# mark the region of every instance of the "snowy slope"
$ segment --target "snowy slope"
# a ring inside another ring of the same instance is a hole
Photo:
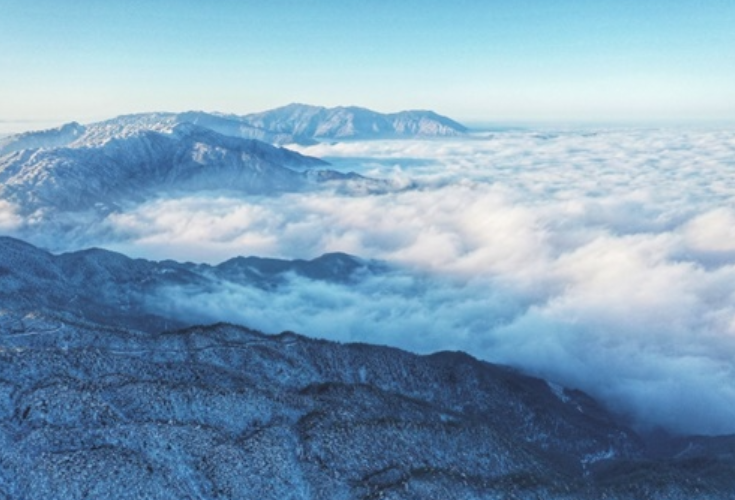
[[[559,400],[543,381],[451,351],[422,357],[395,349],[361,344],[341,344],[312,340],[290,333],[272,336],[229,325],[198,327],[153,335],[35,315],[0,314],[0,494],[5,498],[93,498],[315,499],[382,498],[396,499],[443,498],[462,500],[508,498],[547,499],[728,499],[735,487],[732,460],[725,457],[648,459],[631,431],[620,426],[586,396],[569,392],[570,405]],[[587,467],[590,456],[606,457]],[[731,453],[731,441],[722,444]]]
[[[66,147],[75,148],[100,146],[111,140],[131,137],[145,131],[164,133],[171,133],[179,126],[189,124],[208,129],[225,136],[243,139],[253,139],[279,145],[295,142],[291,136],[267,131],[253,127],[237,117],[196,111],[179,113],[146,113],[123,115],[107,120],[86,125],[73,122],[53,129],[16,134],[0,139],[0,156],[25,149]]]
[[[84,135],[71,145],[96,145],[101,144],[112,138],[123,138],[145,130],[161,132],[169,132],[183,124],[189,124],[204,128],[225,136],[243,139],[253,139],[279,145],[294,142],[292,137],[286,134],[273,133],[269,131],[251,126],[245,121],[233,115],[225,115],[195,111],[179,113],[147,113],[124,115],[87,126]]]
[[[186,498],[227,499],[452,498],[460,500],[507,498],[552,499],[731,499],[735,486],[735,439],[682,437],[659,443],[654,454],[648,454],[638,436],[586,395],[453,351],[420,356],[393,348],[312,340],[289,332],[271,337],[242,327],[221,324],[160,332],[163,328],[181,327],[174,317],[156,316],[146,309],[145,295],[158,287],[216,286],[223,280],[269,287],[287,273],[296,273],[306,279],[349,282],[364,273],[382,272],[378,266],[343,254],[330,254],[308,262],[237,257],[218,266],[145,261],[98,249],[54,255],[12,238],[0,239],[0,498]]]
[[[141,130],[108,138],[98,143],[85,142],[84,147],[72,143],[69,147],[21,150],[0,157],[0,195],[20,207],[21,213],[29,213],[39,209],[70,211],[90,209],[98,204],[109,206],[126,201],[138,201],[164,193],[225,189],[244,194],[266,194],[299,188],[309,181],[307,176],[289,167],[305,168],[324,166],[326,162],[258,141],[225,136],[204,128],[189,124],[181,124],[166,133]]]

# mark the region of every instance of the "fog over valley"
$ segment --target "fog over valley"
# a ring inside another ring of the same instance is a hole
[[[165,286],[148,296],[151,309],[195,322],[230,321],[273,334],[288,329],[314,337],[385,344],[424,353],[459,349],[485,360],[515,366],[528,373],[588,392],[644,430],[661,427],[672,432],[718,434],[735,432],[735,133],[729,129],[557,129],[474,132],[463,137],[329,142],[288,146],[292,151],[326,160],[329,171],[360,174],[358,179],[311,184],[293,189],[247,193],[220,189],[188,190],[162,183],[145,199],[122,199],[107,208],[52,210],[40,205],[28,212],[10,197],[0,201],[0,227],[2,231],[58,253],[96,246],[147,259],[219,263],[239,255],[308,260],[330,251],[385,263],[385,269],[343,282],[320,281],[292,273],[270,289],[222,280],[219,286]],[[317,168],[311,163],[292,167],[296,173]]]

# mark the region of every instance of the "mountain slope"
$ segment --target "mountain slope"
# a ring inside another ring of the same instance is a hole
[[[180,113],[145,113],[119,116],[108,120],[92,124],[87,127],[84,135],[76,143],[80,145],[93,145],[103,143],[111,137],[119,138],[128,136],[143,131],[169,132],[182,125],[188,124],[210,130],[224,136],[242,139],[252,139],[272,144],[280,145],[294,142],[293,137],[252,126],[246,121],[234,115],[226,115],[196,111],[189,111]]]
[[[383,114],[363,108],[355,107],[343,107],[329,108],[299,104],[291,104],[283,107],[244,116],[243,119],[255,127],[291,135],[297,138],[332,139],[350,139],[355,140],[408,137],[435,137],[458,136],[467,132],[466,128],[453,120],[430,111],[406,111],[390,114]]]
[[[248,194],[263,194],[300,188],[309,180],[305,174],[295,171],[290,167],[307,168],[327,165],[323,161],[257,141],[228,137],[194,125],[184,124],[176,127],[169,133],[140,131],[93,146],[22,150],[0,157],[0,196],[20,206],[21,213],[29,213],[39,209],[68,211],[89,209],[97,205],[107,206],[126,201],[139,201],[163,192],[182,192],[223,189]]]
[[[271,337],[230,325],[191,328],[191,319],[151,307],[151,298],[166,290],[188,292],[233,283],[276,290],[288,276],[348,284],[363,273],[376,272],[369,263],[338,253],[306,262],[237,257],[218,266],[136,260],[98,249],[55,256],[13,239],[0,238],[0,498],[457,498],[676,499],[733,498],[735,490],[735,440],[731,437],[668,437],[648,452],[633,431],[587,396],[460,353],[442,352],[427,357],[365,344],[343,345],[306,339],[291,333]],[[158,191],[197,189],[213,178],[212,190],[237,185],[236,175],[253,164],[241,139],[223,139],[213,132],[188,125],[166,132],[137,131],[125,137],[66,148],[51,170],[42,162],[28,171],[19,163],[8,167],[14,181],[29,180],[23,201],[28,207],[54,207],[45,193],[75,194],[75,185],[88,190],[78,206],[71,196],[68,209],[139,198]],[[52,159],[51,150],[21,150],[5,157]],[[113,158],[119,158],[134,178],[116,177]],[[84,156],[87,169],[77,176],[76,152]],[[198,179],[198,168],[214,174]]]
[[[422,498],[491,499],[507,496],[532,499],[718,499],[735,498],[735,439],[726,437],[664,439],[649,455],[641,439],[588,396],[455,351],[420,356],[393,348],[312,340],[289,332],[272,337],[229,324],[170,331],[187,323],[175,316],[164,316],[149,308],[151,293],[161,289],[218,286],[224,281],[271,289],[292,273],[307,279],[348,283],[369,273],[385,272],[382,266],[342,254],[329,254],[308,262],[236,257],[217,266],[146,261],[99,249],[53,255],[13,238],[0,237],[0,498],[260,498],[265,499]]]
[[[514,498],[567,499],[678,499],[731,498],[735,482],[732,461],[713,458],[706,468],[692,460],[649,461],[644,457],[636,438],[584,395],[567,390],[563,401],[545,382],[456,353],[417,356],[396,349],[359,344],[345,345],[308,339],[289,333],[269,337],[240,327],[218,325],[152,335],[34,316],[19,317],[3,313],[0,322],[0,494],[7,498],[219,498],[304,499],[383,498],[403,499],[426,498],[475,499]]]
[[[386,272],[387,268],[381,264],[338,253],[327,254],[312,260],[286,260],[237,257],[216,266],[169,261],[157,262],[140,259],[132,259],[118,253],[100,249],[93,249],[54,255],[17,239],[0,236],[0,308],[24,314],[39,312],[52,312],[82,320],[155,332],[165,328],[189,326],[190,322],[161,310],[157,305],[156,298],[167,290],[175,288],[201,291],[229,285],[249,286],[273,290],[286,281],[288,276],[295,275],[312,280],[347,284],[367,274]]]
[[[86,125],[73,122],[53,129],[16,134],[0,139],[0,156],[25,149],[66,147],[75,148],[100,146],[113,139],[122,139],[148,131],[169,134],[182,125],[195,125],[222,135],[242,139],[252,139],[279,145],[294,142],[293,137],[253,127],[238,117],[197,111],[190,111],[181,113],[168,113],[164,112],[123,115],[107,120]]]

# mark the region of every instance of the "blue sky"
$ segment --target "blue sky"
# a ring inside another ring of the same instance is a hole
[[[326,105],[359,105],[385,111],[413,108],[430,108],[464,121],[638,121],[735,120],[735,3],[731,0],[503,0],[371,0],[250,0],[205,2],[186,0],[0,0],[0,121],[90,121],[128,112],[193,109],[245,113],[296,102]]]

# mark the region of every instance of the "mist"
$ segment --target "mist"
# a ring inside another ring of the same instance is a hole
[[[507,364],[594,395],[642,428],[662,427],[673,432],[714,434],[735,432],[735,133],[727,130],[653,130],[513,131],[488,134],[468,140],[389,141],[324,144],[297,148],[302,153],[327,158],[336,168],[392,181],[394,189],[362,195],[340,193],[329,188],[267,197],[243,197],[203,194],[157,199],[97,218],[85,216],[84,230],[62,234],[47,230],[54,222],[19,221],[10,206],[0,205],[0,223],[33,243],[67,248],[98,245],[138,257],[219,262],[240,254],[302,259],[337,251],[388,262],[393,270],[348,285],[313,281],[293,276],[274,291],[224,283],[213,289],[165,289],[150,299],[152,308],[198,321],[232,321],[268,332],[291,330],[317,337],[393,345],[423,353],[446,349],[466,351],[482,359]]]

